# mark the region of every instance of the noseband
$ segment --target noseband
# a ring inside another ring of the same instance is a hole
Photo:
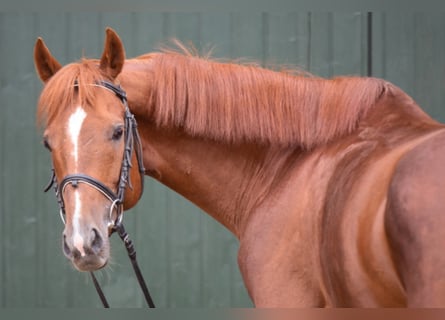
[[[138,280],[148,305],[153,308],[154,304],[149,293],[146,285],[139,268],[136,259],[136,251],[123,226],[122,220],[123,216],[123,205],[125,197],[125,188],[133,188],[131,181],[129,172],[132,166],[131,162],[134,149],[138,163],[138,167],[141,177],[141,196],[143,192],[145,170],[143,164],[142,146],[139,134],[137,130],[137,124],[134,116],[129,109],[127,101],[126,93],[121,87],[106,81],[101,81],[94,85],[95,86],[104,88],[114,93],[121,101],[124,107],[125,111],[124,119],[125,123],[124,132],[124,151],[119,180],[116,193],[100,181],[88,175],[81,173],[70,174],[64,177],[58,185],[54,169],[52,169],[52,176],[50,182],[44,190],[46,193],[53,185],[59,207],[61,219],[65,224],[65,217],[66,215],[63,194],[65,189],[69,184],[75,188],[81,183],[88,185],[101,193],[111,202],[109,214],[108,230],[109,236],[116,231],[124,243],[131,261]],[[109,307],[108,303],[104,295],[94,274],[91,272],[94,284],[102,302],[105,307]],[[113,220],[113,213],[116,209],[116,218]]]

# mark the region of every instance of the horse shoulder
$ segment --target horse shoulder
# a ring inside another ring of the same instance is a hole
[[[445,306],[445,256],[442,249],[445,243],[445,131],[441,131],[432,137],[416,146],[404,155],[397,165],[388,193],[387,212],[385,218],[385,226],[395,265],[406,293],[408,306]]]
[[[322,177],[327,180],[324,174],[329,168],[315,156],[297,158],[296,163],[288,170],[281,181],[253,213],[240,241],[240,248],[238,256],[239,267],[250,296],[257,307],[318,307],[326,305],[319,286],[318,267],[316,254],[319,243],[315,213],[320,210],[321,200],[324,193],[323,189],[320,185]]]

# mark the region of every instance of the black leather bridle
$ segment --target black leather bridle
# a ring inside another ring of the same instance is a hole
[[[133,188],[131,181],[129,172],[132,165],[131,161],[134,150],[135,151],[141,178],[141,196],[143,192],[143,187],[145,170],[143,164],[142,146],[135,118],[128,106],[126,92],[119,86],[107,81],[101,81],[92,85],[104,88],[113,92],[121,101],[125,110],[124,121],[125,119],[124,136],[124,151],[119,180],[116,193],[100,181],[88,175],[81,173],[70,174],[64,177],[58,185],[54,170],[52,168],[52,176],[48,185],[44,190],[46,193],[53,185],[59,206],[61,219],[65,224],[65,208],[63,195],[66,187],[69,184],[76,188],[80,182],[86,184],[103,194],[111,203],[109,217],[109,223],[108,228],[109,236],[116,231],[124,243],[133,266],[134,270],[143,293],[149,307],[153,308],[155,307],[137,263],[135,249],[125,230],[122,222],[123,214],[123,206],[126,187]],[[105,297],[93,272],[91,272],[92,279],[104,307],[108,308],[109,305]],[[113,220],[113,214],[116,210],[116,218]]]

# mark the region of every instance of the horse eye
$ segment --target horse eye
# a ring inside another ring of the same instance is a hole
[[[46,148],[51,152],[52,150],[47,138],[45,136],[43,139],[43,144],[45,148]]]
[[[117,141],[118,139],[119,141],[122,136],[124,131],[122,127],[116,127],[114,131],[112,136],[112,140]]]

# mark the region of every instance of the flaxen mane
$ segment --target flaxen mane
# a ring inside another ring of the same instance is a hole
[[[170,52],[149,55],[152,69],[152,87],[147,105],[147,114],[160,126],[179,126],[191,135],[229,142],[253,141],[270,144],[278,144],[286,146],[299,145],[308,148],[325,143],[336,137],[353,131],[362,117],[372,108],[384,91],[386,84],[383,80],[372,78],[342,77],[329,80],[315,77],[296,76],[252,66],[216,62],[188,55]],[[79,63],[68,65],[58,72],[48,83],[43,90],[39,104],[39,118],[50,121],[64,110],[62,106],[71,105],[76,94],[81,98],[80,103],[91,102],[97,92],[91,85],[104,77],[97,67],[97,61],[84,60]],[[73,86],[76,80],[79,86]]]

